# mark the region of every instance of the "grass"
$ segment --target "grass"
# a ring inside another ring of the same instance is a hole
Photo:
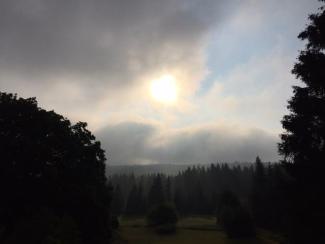
[[[257,244],[275,244],[280,242],[272,239],[272,234],[259,231],[256,239],[229,239],[223,231],[215,225],[215,218],[209,217],[196,216],[194,217],[184,218],[179,221],[177,231],[175,234],[167,235],[161,235],[157,234],[151,229],[146,227],[144,218],[122,218],[120,221],[120,227],[116,234],[117,236],[115,244],[192,244]]]

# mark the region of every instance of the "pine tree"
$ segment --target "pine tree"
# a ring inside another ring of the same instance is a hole
[[[124,201],[121,190],[119,185],[117,185],[114,190],[112,202],[112,213],[116,215],[119,215],[123,212],[124,208]]]
[[[138,207],[139,207],[137,203],[138,197],[138,189],[136,185],[134,185],[131,190],[128,196],[128,197],[126,205],[125,213],[128,215],[137,215],[139,211]]]
[[[266,170],[260,158],[257,155],[255,163],[255,170],[253,175],[252,198],[252,210],[254,218],[257,224],[264,227],[266,226],[266,221],[267,221],[265,217],[266,212],[265,211],[266,197],[267,193],[268,195],[266,183],[267,184],[266,174]]]
[[[288,108],[291,113],[283,117],[282,124],[286,132],[281,135],[282,142],[279,145],[279,151],[284,157],[284,163],[286,166],[289,174],[294,178],[289,192],[291,215],[290,219],[291,239],[291,243],[325,243],[322,225],[317,223],[323,223],[325,216],[325,203],[322,199],[325,192],[324,188],[325,182],[323,173],[325,172],[325,60],[325,11],[323,6],[318,13],[310,15],[310,23],[304,31],[300,33],[298,37],[303,40],[307,41],[305,50],[301,51],[297,62],[292,71],[294,75],[304,83],[304,86],[293,86],[294,95],[289,102]]]
[[[138,210],[137,212],[142,215],[146,213],[146,207],[147,209],[146,202],[146,201],[143,190],[142,182],[140,182],[139,185],[137,193],[136,201],[137,207],[138,205]]]
[[[172,201],[171,192],[171,181],[170,177],[167,178],[166,189],[166,199],[169,203],[170,202]]]
[[[165,197],[163,189],[162,180],[160,175],[158,174],[155,178],[149,192],[148,197],[148,202],[149,208],[164,202],[165,201]]]
[[[183,200],[182,196],[181,191],[178,187],[175,191],[173,200],[176,208],[178,212],[183,213]]]

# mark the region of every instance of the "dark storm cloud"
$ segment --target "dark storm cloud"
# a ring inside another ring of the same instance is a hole
[[[98,138],[102,141],[104,149],[106,148],[109,160],[108,163],[115,164],[150,163],[202,163],[246,161],[253,161],[258,154],[266,161],[274,161],[278,160],[278,156],[276,152],[276,145],[278,138],[276,135],[272,135],[262,130],[249,130],[244,133],[240,133],[232,128],[225,126],[214,127],[183,130],[178,131],[172,135],[156,135],[160,130],[152,125],[133,123],[126,123],[108,127],[105,129],[97,132]]]
[[[50,82],[49,76],[72,76],[90,77],[91,83],[103,84],[126,84],[135,79],[137,75],[154,67],[166,65],[166,62],[178,62],[188,56],[200,41],[207,29],[212,24],[226,12],[226,5],[220,1],[204,0],[163,0],[111,0],[107,1],[97,0],[58,0],[54,1],[46,0],[1,0],[0,5],[0,72],[18,74],[30,80],[36,77],[42,77],[42,82]],[[167,52],[174,52],[171,56]]]

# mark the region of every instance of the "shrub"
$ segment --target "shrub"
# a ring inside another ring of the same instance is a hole
[[[234,238],[251,237],[255,236],[255,230],[253,222],[251,217],[247,210],[245,209],[241,206],[233,207],[235,206],[226,206],[222,209],[221,214],[221,223],[226,233],[229,238]]]
[[[255,236],[255,229],[253,221],[250,214],[241,204],[237,197],[231,192],[228,191],[223,193],[221,197],[218,205],[217,216],[218,221],[224,229],[227,234],[228,238],[234,238],[251,237]]]
[[[148,226],[153,227],[158,233],[165,234],[172,233],[176,231],[176,224],[178,220],[178,218],[177,213],[175,207],[172,205],[167,203],[163,203],[156,206],[152,208],[149,212],[147,216],[147,220]]]

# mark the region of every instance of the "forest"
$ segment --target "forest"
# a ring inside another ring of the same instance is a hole
[[[281,164],[262,163],[258,156],[256,162],[246,166],[222,164],[212,164],[208,166],[193,166],[175,175],[154,174],[135,176],[132,174],[115,174],[109,177],[109,181],[113,191],[112,211],[113,215],[120,216],[138,217],[145,216],[148,211],[156,205],[166,202],[174,206],[178,214],[183,217],[190,216],[218,216],[222,215],[223,202],[228,195],[240,203],[245,211],[250,212],[256,225],[265,228],[280,232],[284,232],[286,226],[286,222],[285,214],[288,207],[284,189],[291,179]]]
[[[133,215],[144,215],[151,206],[159,199],[174,204],[178,212],[182,215],[214,215],[221,195],[226,191],[231,192],[249,209],[256,213],[264,211],[259,210],[257,206],[262,206],[270,216],[264,216],[263,225],[275,228],[280,228],[280,223],[276,221],[272,221],[272,216],[276,218],[273,211],[283,216],[280,205],[278,210],[275,204],[283,201],[285,196],[281,195],[281,190],[286,181],[290,180],[282,166],[278,164],[262,163],[258,156],[256,162],[244,167],[240,166],[230,166],[226,163],[222,164],[212,164],[208,166],[195,166],[189,167],[175,175],[155,174],[136,176],[132,174],[115,174],[109,177],[109,181],[113,189],[112,213],[118,215],[122,214]]]

